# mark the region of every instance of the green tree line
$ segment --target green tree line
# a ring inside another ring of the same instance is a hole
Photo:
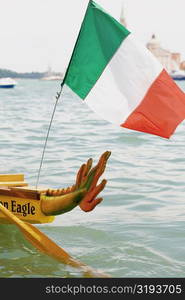
[[[0,78],[8,77],[15,78],[35,79],[39,79],[45,76],[46,72],[33,72],[19,73],[11,70],[5,69],[0,69]]]

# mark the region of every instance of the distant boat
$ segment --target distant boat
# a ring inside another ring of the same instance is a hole
[[[45,80],[49,80],[47,81],[54,80],[61,80],[64,78],[62,76],[56,75],[50,75],[52,76],[47,76],[40,79]]]
[[[14,88],[17,83],[16,81],[11,78],[0,78],[0,88]]]
[[[178,71],[174,71],[170,73],[170,76],[175,80],[185,80],[185,72],[180,70],[176,70]]]
[[[63,74],[59,73],[53,72],[51,67],[49,66],[48,65],[48,70],[45,72],[44,77],[40,78],[43,80],[52,81],[57,80],[61,80],[62,82],[63,78]]]

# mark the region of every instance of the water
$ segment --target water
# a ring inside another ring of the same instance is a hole
[[[96,163],[99,156],[106,150],[112,151],[104,177],[108,179],[107,187],[102,193],[104,200],[92,213],[84,213],[78,207],[69,213],[57,217],[53,223],[45,225],[37,225],[41,230],[73,256],[96,269],[109,273],[113,277],[185,277],[185,271],[185,122],[180,125],[170,140],[113,126],[96,115],[81,101],[71,97],[67,89],[57,109],[52,128],[39,184],[52,188],[66,187],[73,184],[78,167],[92,156]],[[17,88],[10,90],[0,90],[0,156],[1,160],[0,173],[24,173],[27,181],[31,185],[35,185],[45,137],[55,100],[56,93],[60,88],[60,83],[35,80],[19,80]],[[82,277],[80,271],[64,265],[40,253],[30,245],[13,225],[0,225],[0,277]],[[185,91],[185,83],[181,82],[181,86]]]

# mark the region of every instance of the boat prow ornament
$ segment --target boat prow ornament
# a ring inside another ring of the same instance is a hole
[[[111,152],[107,151],[100,157],[98,164],[92,169],[92,159],[90,159],[80,167],[76,177],[76,181],[74,185],[65,189],[50,189],[29,187],[27,183],[24,180],[24,174],[0,174],[0,204],[1,204],[20,219],[29,223],[37,224],[42,223],[48,223],[53,221],[56,215],[59,215],[67,212],[79,205],[82,210],[86,212],[93,210],[103,199],[96,196],[105,188],[106,182],[105,178],[98,185],[98,180],[105,170],[106,164]],[[10,223],[10,222],[0,210],[0,223]]]

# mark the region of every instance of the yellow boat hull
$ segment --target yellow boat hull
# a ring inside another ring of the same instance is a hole
[[[46,192],[47,189],[43,189],[39,188],[36,189],[28,186],[28,185],[24,180],[24,174],[0,174],[0,203],[20,219],[29,223],[36,224],[48,223],[53,222],[55,216],[48,216],[44,215],[41,209],[41,194]],[[9,222],[5,216],[0,212],[0,224],[5,224]]]

